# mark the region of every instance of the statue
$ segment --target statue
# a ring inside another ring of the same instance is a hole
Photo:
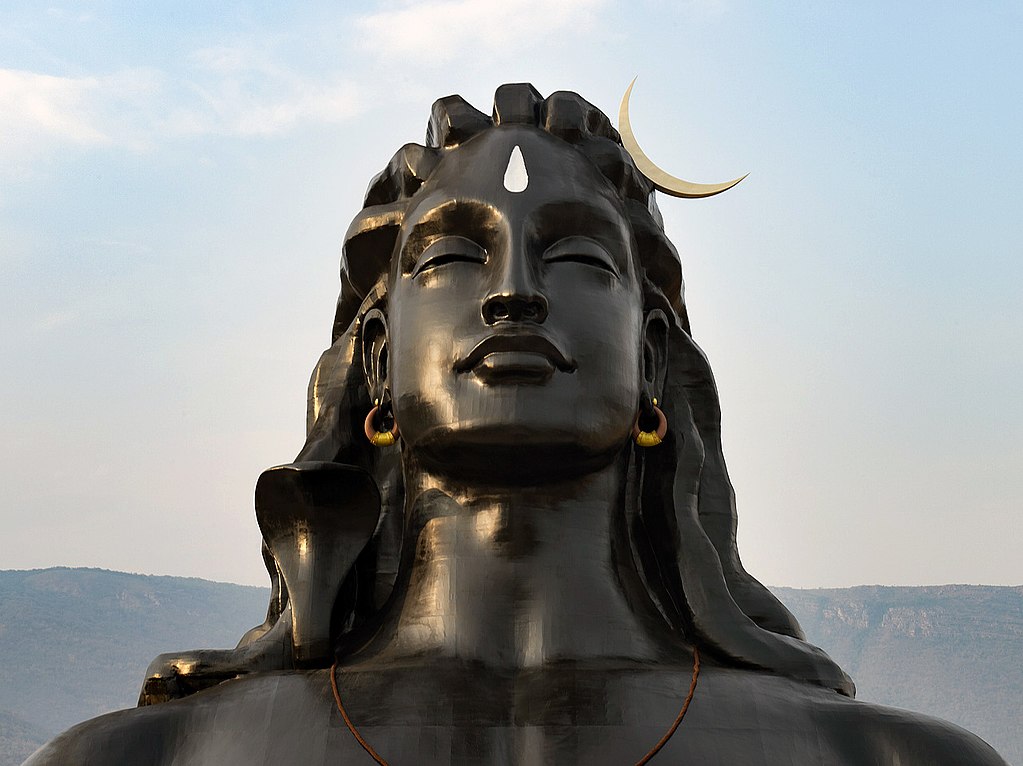
[[[82,723],[41,749],[28,764],[571,764],[1004,764],[986,743],[949,723],[854,701],[852,681],[823,651],[807,643],[793,616],[741,564],[735,544],[736,507],[721,450],[718,398],[709,364],[690,334],[679,255],[666,237],[653,194],[654,186],[682,196],[712,195],[736,182],[702,188],[656,172],[622,122],[634,159],[605,115],[572,92],[542,97],[528,84],[499,88],[490,118],[454,95],[434,103],[426,145],[405,145],[369,186],[364,207],[347,231],[332,344],[316,364],[309,387],[308,440],[294,463],[264,472],[256,486],[256,511],[274,591],[266,622],[245,635],[236,649],[165,655],[152,664],[137,708]]]

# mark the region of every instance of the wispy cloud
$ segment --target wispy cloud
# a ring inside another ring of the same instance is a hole
[[[158,68],[132,67],[115,71],[59,76],[43,71],[0,69],[0,174],[32,173],[38,160],[66,148],[114,147],[145,151],[167,140],[199,138],[210,134],[257,137],[282,134],[305,125],[338,125],[362,114],[370,103],[358,84],[359,72],[391,61],[448,63],[462,55],[499,59],[536,46],[539,40],[557,44],[558,35],[575,34],[592,26],[610,0],[564,0],[556,5],[543,0],[385,0],[363,15],[335,18],[331,24],[344,31],[344,47],[360,49],[364,53],[355,69],[308,67],[309,57],[295,50],[294,42],[268,32],[251,38],[234,39],[231,44],[203,48]],[[50,18],[67,23],[88,24],[91,17],[54,6],[46,12]]]
[[[311,78],[274,63],[252,46],[223,46],[196,51],[191,57],[193,78],[181,84],[189,95],[179,100],[181,106],[172,113],[166,125],[172,133],[185,134],[211,133],[245,135],[266,135],[284,132],[299,124],[338,124],[362,112],[358,89],[352,81],[337,75],[327,75]]]
[[[86,23],[92,21],[93,17],[92,13],[88,11],[70,11],[66,9],[57,7],[49,7],[46,12],[47,16],[51,18],[59,21],[75,23]]]
[[[63,147],[119,146],[137,150],[147,148],[168,139],[216,134],[222,135],[263,136],[282,133],[301,125],[342,123],[363,110],[356,84],[336,74],[304,74],[268,61],[252,47],[209,48],[192,54],[189,66],[174,78],[161,71],[137,67],[105,75],[67,77],[13,69],[0,69],[0,171],[17,175],[30,171],[35,158]]]
[[[96,98],[103,90],[101,79],[95,77],[67,78],[10,69],[0,69],[0,150],[17,151],[27,143],[32,143],[41,135],[76,144],[93,144],[108,143],[110,139],[99,125]]]
[[[378,55],[400,55],[406,60],[445,62],[464,56],[467,50],[479,51],[484,48],[490,55],[497,56],[513,53],[526,47],[525,42],[534,43],[539,36],[552,36],[570,29],[579,32],[591,26],[593,13],[607,4],[605,0],[563,0],[557,4],[544,0],[434,0],[430,2],[406,3],[359,17],[354,21],[362,49]]]
[[[137,148],[145,143],[147,127],[153,120],[135,106],[140,103],[153,101],[160,88],[160,76],[148,70],[128,70],[104,76],[65,77],[14,69],[0,69],[0,171],[17,176],[31,172],[34,163],[40,156],[63,146],[90,147],[112,145],[123,145]]]

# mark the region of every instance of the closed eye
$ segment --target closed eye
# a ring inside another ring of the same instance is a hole
[[[420,255],[412,272],[413,277],[430,270],[456,262],[485,263],[487,258],[486,250],[476,243],[464,237],[451,235],[434,240]]]
[[[606,271],[620,278],[620,271],[614,259],[600,243],[588,237],[580,236],[570,236],[560,240],[546,250],[543,256],[544,263],[550,263],[569,262],[581,264]]]

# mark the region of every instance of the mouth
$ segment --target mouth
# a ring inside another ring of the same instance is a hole
[[[471,372],[487,384],[537,384],[545,382],[557,371],[572,373],[577,367],[576,363],[568,358],[549,340],[541,336],[528,334],[516,335],[501,334],[485,338],[472,349],[467,356],[457,362],[453,368],[457,373]]]

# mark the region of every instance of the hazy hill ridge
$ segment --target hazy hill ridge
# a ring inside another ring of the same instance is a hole
[[[269,589],[183,578],[147,576],[93,569],[0,570],[0,766],[15,766],[40,743],[72,724],[107,711],[134,705],[146,665],[158,653],[191,648],[233,646],[245,630],[263,620]],[[987,739],[1011,763],[1023,765],[1023,587],[953,585],[929,587],[870,586],[824,590],[772,589],[800,619],[810,641],[825,648],[856,680],[859,698],[930,713],[963,725]]]
[[[269,589],[211,582],[198,579],[139,575],[95,569],[0,570],[0,715],[7,713],[11,718],[0,718],[0,754],[12,746],[6,738],[9,730],[23,743],[35,742],[20,758],[0,759],[0,766],[19,764],[35,747],[76,722],[116,709],[135,706],[145,668],[158,653],[191,648],[234,646],[246,629],[263,621]]]
[[[852,588],[808,590],[775,587],[771,590],[794,612],[810,641],[824,648],[856,680],[857,698],[935,715],[958,724],[982,736],[1012,764],[1023,764],[1023,587],[948,585],[915,587],[891,586],[861,586]]]

